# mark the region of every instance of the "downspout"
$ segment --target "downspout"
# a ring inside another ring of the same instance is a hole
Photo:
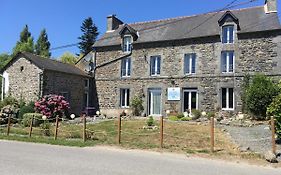
[[[1,101],[3,101],[4,97],[4,87],[5,79],[1,73],[0,76],[1,78],[2,76],[2,80],[1,93]]]

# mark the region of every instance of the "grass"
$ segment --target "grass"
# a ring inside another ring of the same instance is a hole
[[[224,133],[218,129],[215,129],[215,153],[211,154],[210,149],[210,127],[202,125],[193,125],[186,122],[176,122],[164,121],[164,148],[160,150],[160,138],[159,129],[151,130],[153,129],[142,129],[146,124],[146,120],[122,120],[122,126],[121,145],[123,148],[138,149],[146,149],[160,151],[165,151],[192,154],[199,154],[210,155],[216,157],[238,157],[242,159],[259,159],[260,157],[255,154],[241,153],[236,149],[236,147]],[[117,145],[117,131],[118,125],[116,120],[109,120],[111,121],[106,121],[95,124],[88,124],[86,133],[87,141],[83,143],[82,136],[83,124],[69,124],[65,122],[60,122],[58,133],[58,139],[54,141],[54,125],[51,125],[50,130],[50,136],[46,137],[40,127],[33,128],[32,138],[28,137],[29,130],[28,126],[25,128],[19,125],[12,125],[10,132],[10,137],[5,134],[7,128],[0,128],[0,139],[24,141],[29,142],[44,143],[56,145],[74,146],[81,147],[99,145]],[[159,121],[155,121],[156,125],[158,126]]]

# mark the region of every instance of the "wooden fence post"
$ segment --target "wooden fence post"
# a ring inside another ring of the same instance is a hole
[[[8,117],[7,131],[7,136],[9,136],[10,130],[11,118],[11,114],[9,114]]]
[[[86,142],[86,116],[87,115],[83,114],[83,141]]]
[[[118,120],[118,132],[117,141],[119,145],[121,142],[121,115],[123,114],[119,115]]]
[[[29,138],[31,138],[33,126],[34,115],[33,114],[30,122]]]
[[[54,140],[58,140],[57,139],[58,130],[59,118],[57,114],[56,118],[55,131]]]
[[[163,116],[161,116],[160,119],[160,147],[163,148],[163,136],[164,132],[163,134],[164,125]]]
[[[275,123],[274,116],[271,116],[271,124],[272,138],[272,151],[275,155],[276,153],[276,148],[275,133]]]
[[[211,152],[214,152],[214,117],[211,117],[210,120],[210,136],[211,148]]]

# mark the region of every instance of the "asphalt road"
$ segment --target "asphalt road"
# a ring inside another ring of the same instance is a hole
[[[281,175],[281,168],[279,169],[268,167],[262,167],[239,163],[233,163],[215,160],[211,160],[200,158],[189,157],[181,155],[133,150],[123,150],[112,148],[101,147],[85,148],[79,148],[47,145],[41,144],[26,143],[7,141],[0,141],[0,174],[3,175],[182,175],[180,174],[189,175],[248,175],[252,174],[259,175]]]

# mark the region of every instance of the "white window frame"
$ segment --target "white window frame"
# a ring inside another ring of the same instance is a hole
[[[86,93],[86,99],[87,97],[86,104],[85,108],[89,107],[89,92],[85,91],[84,94],[85,95]]]
[[[191,95],[192,92],[196,92],[196,110],[198,110],[199,106],[199,96],[198,89],[194,88],[195,89],[183,89],[183,93],[182,97],[183,95],[182,99],[184,99],[184,93],[189,93],[188,100],[189,105],[188,106],[188,110],[192,111],[191,110],[191,104],[192,100]],[[183,112],[186,112],[184,108],[184,102],[182,102],[182,108]]]
[[[87,89],[89,89],[89,79],[85,79],[84,81],[84,85],[87,81],[87,85],[84,87]]]
[[[235,30],[234,25],[224,25],[226,26],[222,26],[222,43],[224,44],[233,44],[235,41],[235,33],[234,28]],[[224,33],[224,28],[227,28],[227,31],[226,42],[224,43],[224,38],[223,31]],[[233,41],[231,43],[230,41],[230,37],[231,33],[230,32],[230,28],[233,28],[232,37],[233,37]]]
[[[120,107],[123,108],[129,108],[130,106],[128,99],[128,93],[130,96],[130,89],[128,88],[121,88],[120,91]],[[124,103],[125,103],[123,106],[122,101],[123,98],[124,98]],[[123,96],[123,92],[121,91],[125,91],[124,96],[124,97]]]
[[[235,55],[234,51],[223,51],[221,54],[221,67],[222,67],[222,59],[223,53],[226,53],[226,71],[224,72],[222,68],[220,69],[222,69],[221,72],[222,73],[234,73],[235,71]],[[232,72],[230,72],[230,64],[229,66],[230,58],[230,52],[234,53],[233,54],[233,59]]]
[[[184,57],[184,73],[185,75],[196,74],[196,54],[192,53],[188,54],[185,54]],[[185,70],[185,64],[186,56],[189,55],[188,62],[189,60],[189,72],[185,72],[186,68]],[[194,54],[195,56],[195,61],[194,74],[192,71],[192,65],[193,61],[192,60]]]
[[[150,65],[150,76],[160,76],[161,72],[161,56],[151,56],[150,59],[154,59],[155,61],[154,67],[155,65],[155,71],[153,75],[152,73],[152,65]],[[159,67],[159,74],[157,73],[158,71],[158,64],[160,64]]]
[[[129,57],[130,58],[125,58],[121,60],[121,77],[130,77],[131,75],[131,66],[133,66],[128,64],[131,64],[131,58]],[[123,75],[123,68],[122,70],[123,66],[123,62],[125,62],[126,66],[125,64],[125,75]],[[130,70],[129,68],[130,65]],[[130,72],[130,76],[129,74]]]
[[[235,106],[235,97],[234,88],[230,87],[224,87],[222,88],[221,89],[221,106],[222,110],[230,110],[230,111],[234,110]],[[231,109],[229,106],[229,89],[233,89],[233,106]],[[226,106],[224,109],[222,106],[223,102],[222,101],[223,97],[222,99],[223,93],[222,89],[226,89]]]
[[[127,53],[131,52],[132,48],[132,36],[130,35],[124,35],[122,39],[122,45],[123,47],[122,48],[123,52]],[[130,38],[130,41],[127,41],[126,46],[125,48],[125,42],[124,44],[125,38]]]

